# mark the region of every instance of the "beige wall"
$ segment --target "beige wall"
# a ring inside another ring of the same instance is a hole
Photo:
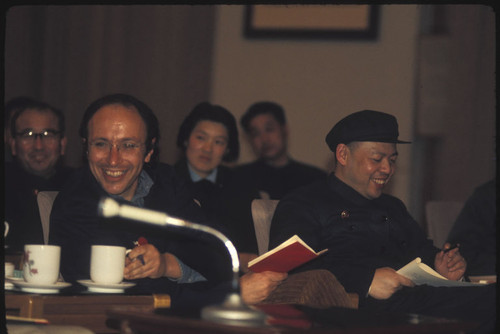
[[[215,43],[214,47],[211,100],[228,108],[239,119],[248,106],[258,100],[274,100],[285,108],[291,132],[290,149],[292,157],[326,169],[330,168],[331,153],[324,142],[324,137],[336,121],[352,112],[364,109],[373,109],[392,113],[397,117],[400,125],[400,138],[412,140],[413,129],[416,40],[418,24],[418,5],[392,5],[381,7],[379,37],[377,41],[307,40],[280,40],[246,39],[243,35],[244,6],[222,6],[217,9]],[[406,202],[409,196],[410,160],[410,145],[399,145],[398,172],[393,180],[390,192]],[[243,136],[241,162],[251,161],[255,157]]]

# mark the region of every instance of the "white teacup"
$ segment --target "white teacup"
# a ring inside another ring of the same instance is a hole
[[[61,250],[59,246],[51,245],[38,245],[33,244],[24,246],[24,254],[23,275],[26,282],[41,285],[46,285],[55,284],[57,281],[59,276],[60,256]]]
[[[91,249],[90,274],[91,280],[96,283],[103,284],[116,284],[121,282],[123,278],[125,263],[126,251],[125,247],[102,245],[93,245]]]

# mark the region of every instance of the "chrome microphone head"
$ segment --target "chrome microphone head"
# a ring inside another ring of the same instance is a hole
[[[98,204],[98,215],[107,218],[114,217],[118,215],[119,213],[120,207],[119,203],[111,198],[107,197],[102,199],[101,199]]]

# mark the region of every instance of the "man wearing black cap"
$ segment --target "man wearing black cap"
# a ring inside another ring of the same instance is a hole
[[[334,154],[336,163],[333,173],[329,175],[327,182],[317,182],[294,192],[283,198],[278,205],[272,222],[269,247],[273,248],[296,233],[315,250],[330,249],[325,255],[300,268],[301,271],[321,268],[330,270],[344,286],[347,292],[356,292],[360,298],[359,307],[363,308],[397,312],[416,313],[442,317],[459,318],[483,322],[495,318],[495,298],[496,284],[473,288],[438,288],[425,285],[415,286],[412,281],[396,272],[400,268],[417,257],[450,280],[459,280],[463,278],[467,264],[457,248],[447,251],[451,246],[445,243],[443,251],[435,247],[408,212],[401,200],[381,192],[393,174],[398,153],[395,144],[408,142],[398,140],[398,125],[395,116],[376,111],[364,110],[352,114],[339,121],[327,135],[326,142]]]

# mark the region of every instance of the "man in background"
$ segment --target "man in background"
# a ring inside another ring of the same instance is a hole
[[[252,183],[260,193],[262,198],[281,199],[285,194],[298,187],[326,177],[326,173],[318,168],[297,161],[291,158],[288,151],[288,138],[289,130],[287,125],[283,108],[274,102],[257,102],[250,107],[241,119],[241,124],[249,139],[251,145],[258,159],[254,162],[241,166],[236,169],[240,179]]]
[[[496,275],[497,271],[497,254],[496,239],[497,241],[496,228],[497,223],[496,208],[497,204],[496,197],[497,190],[496,185],[496,180],[493,179],[477,187],[465,203],[450,232],[447,239],[451,243],[456,243],[460,245],[460,251],[467,260],[468,264],[466,273],[470,276],[473,275]]]
[[[62,165],[62,157],[65,153],[67,141],[65,134],[64,116],[62,112],[46,103],[27,98],[23,98],[10,109],[10,133],[8,139],[13,161],[5,163],[5,191],[4,195],[5,211],[5,219],[9,224],[9,233],[5,240],[9,251],[22,251],[25,244],[44,244],[43,231],[37,201],[37,195],[39,191],[55,191],[60,190],[73,169]]]

